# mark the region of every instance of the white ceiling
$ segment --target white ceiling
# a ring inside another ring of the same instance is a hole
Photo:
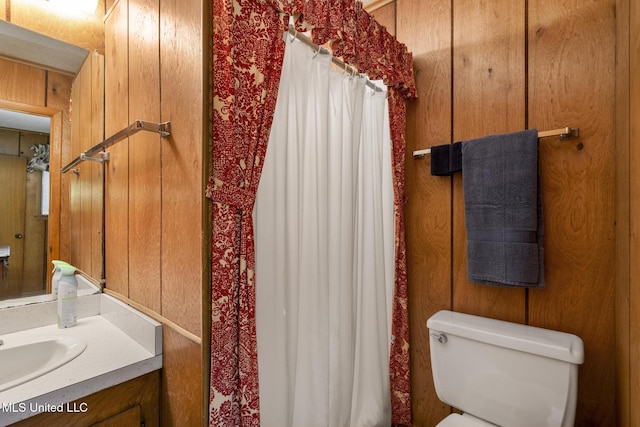
[[[0,128],[4,128],[29,131],[50,134],[50,117],[38,116],[0,109]]]
[[[76,75],[88,53],[88,50],[35,32],[5,21],[0,20],[0,56],[46,69],[72,75]]]

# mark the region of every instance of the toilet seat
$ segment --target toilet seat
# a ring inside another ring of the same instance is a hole
[[[457,413],[453,413],[440,422],[436,427],[496,427],[495,425],[469,415],[465,414],[461,415]]]

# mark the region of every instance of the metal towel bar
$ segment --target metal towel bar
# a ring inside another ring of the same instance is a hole
[[[141,120],[135,120],[132,124],[116,133],[110,137],[91,148],[85,151],[60,170],[63,174],[76,165],[83,161],[87,160],[103,162],[109,159],[109,153],[105,153],[104,150],[118,142],[142,130],[146,131],[159,133],[163,137],[169,136],[171,127],[169,122],[158,123],[148,122]],[[100,158],[92,156],[100,152]]]
[[[543,138],[556,136],[560,136],[561,140],[578,137],[579,135],[579,128],[564,127],[559,129],[538,132],[538,137]],[[426,155],[431,153],[431,149],[424,149],[422,150],[418,150],[413,152],[413,158],[421,158]]]

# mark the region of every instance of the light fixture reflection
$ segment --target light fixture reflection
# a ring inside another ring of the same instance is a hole
[[[47,0],[47,2],[50,6],[50,7],[54,8],[60,12],[64,12],[70,14],[78,13],[89,14],[93,14],[95,11],[99,0]]]

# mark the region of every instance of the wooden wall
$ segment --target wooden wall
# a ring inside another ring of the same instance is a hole
[[[96,162],[86,161],[80,163],[71,170],[64,173],[64,178],[69,184],[69,208],[70,212],[68,228],[70,235],[71,252],[70,257],[65,259],[98,281],[104,278],[103,234],[103,166]],[[95,51],[87,57],[73,82],[72,91],[73,105],[71,127],[71,157],[75,158],[104,139],[104,57]]]
[[[106,290],[123,296],[166,319],[163,331],[163,364],[161,404],[163,426],[202,425],[205,417],[203,378],[207,378],[204,342],[208,342],[208,335],[203,337],[203,288],[209,284],[210,259],[208,255],[207,209],[204,197],[205,155],[203,112],[204,89],[203,8],[201,1],[155,0],[119,0],[111,3],[105,22],[105,125],[107,137],[124,128],[137,119],[154,122],[171,121],[171,136],[163,139],[156,133],[140,132],[110,149],[111,157],[105,172],[105,236]]]
[[[615,0],[580,2],[561,0],[495,0],[480,2],[469,0],[399,0],[374,11],[374,16],[412,50],[419,98],[409,104],[407,126],[406,189],[406,222],[411,330],[412,405],[415,426],[433,426],[450,412],[450,408],[439,401],[433,390],[426,319],[442,308],[575,333],[585,342],[585,363],[579,369],[579,390],[576,426],[616,425],[615,301],[615,53],[616,19]],[[412,150],[493,134],[533,128],[548,130],[568,126],[580,128],[580,138],[561,142],[558,137],[541,140],[540,156],[545,228],[546,287],[541,290],[504,289],[479,286],[466,280],[466,237],[461,176],[451,178],[430,176],[430,159],[413,160]]]
[[[640,407],[637,403],[640,398],[640,370],[637,363],[640,358],[640,299],[639,288],[640,272],[637,261],[640,245],[638,230],[640,211],[640,188],[638,184],[640,177],[640,124],[637,119],[640,114],[640,2],[632,0],[617,0],[616,5],[619,18],[617,24],[616,122],[616,268],[616,330],[617,396],[619,412],[618,425],[623,426],[640,426]]]

